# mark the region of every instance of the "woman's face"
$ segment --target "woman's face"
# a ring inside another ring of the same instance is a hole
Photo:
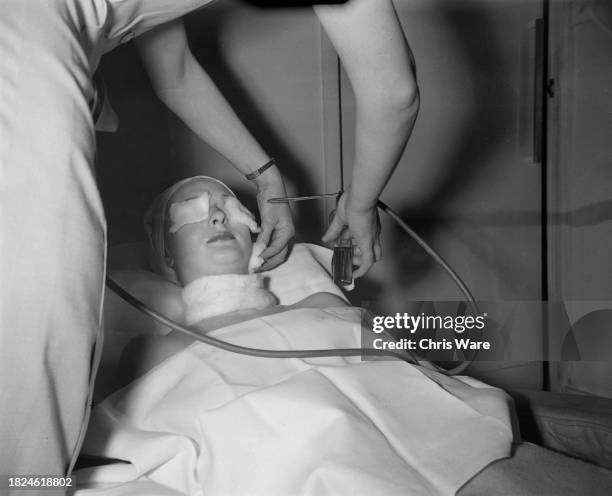
[[[225,188],[214,182],[203,179],[189,182],[175,192],[170,200],[168,211],[176,204],[197,198],[206,193],[210,194],[210,200],[207,218],[182,225],[176,232],[166,232],[166,243],[169,259],[166,263],[173,268],[181,284],[185,286],[194,280],[203,276],[226,274],[248,274],[248,264],[252,249],[252,244],[249,227],[230,218],[224,201],[232,196]],[[168,227],[172,224],[169,218],[165,220]]]

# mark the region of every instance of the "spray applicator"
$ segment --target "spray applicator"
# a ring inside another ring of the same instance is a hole
[[[348,291],[354,290],[353,271],[353,261],[354,247],[350,238],[342,238],[337,240],[333,248],[332,265],[332,271],[334,283],[339,286]]]

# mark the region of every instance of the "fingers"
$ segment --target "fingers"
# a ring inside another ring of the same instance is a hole
[[[274,224],[266,222],[262,222],[262,232],[257,240],[266,244],[267,246],[260,255],[265,261],[258,271],[262,271],[269,270],[281,264],[286,259],[288,252],[288,245],[295,232],[292,221],[288,224]]]
[[[261,231],[257,238],[256,242],[264,244],[266,247],[269,244],[273,229],[273,225],[270,224],[265,222],[262,222],[261,227]]]
[[[263,265],[258,269],[258,272],[270,270],[276,267],[285,261],[287,257],[288,252],[288,248],[285,244],[285,247],[279,252],[275,255],[267,259]]]
[[[339,238],[343,231],[345,227],[345,223],[341,220],[337,214],[335,214],[333,219],[323,237],[322,238],[323,243],[329,243]]]
[[[373,241],[370,239],[358,240],[354,240],[355,245],[354,248],[353,265],[357,267],[353,274],[354,279],[364,276],[376,262],[380,261],[382,257],[382,250],[379,238],[377,238]]]
[[[374,257],[376,262],[380,261],[382,258],[382,248],[380,242],[380,240],[377,240],[374,245]]]
[[[275,267],[280,264],[286,259],[288,251],[288,245],[295,232],[290,210],[287,205],[272,205],[266,203],[266,196],[258,197],[258,201],[260,205],[261,223],[261,232],[256,241],[267,246],[260,255],[265,261],[258,271],[268,270]]]
[[[261,253],[261,257],[267,260],[275,256],[279,253],[285,248],[286,248],[290,240],[293,236],[293,229],[287,228],[278,228],[272,231],[272,236],[269,236],[268,240],[270,243],[265,250]]]
[[[360,255],[359,266],[353,273],[353,277],[356,279],[361,277],[365,275],[370,269],[373,265],[375,261],[374,256],[375,256],[372,247],[367,247],[366,249],[360,248]]]

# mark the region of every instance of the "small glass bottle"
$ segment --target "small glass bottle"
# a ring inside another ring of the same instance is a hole
[[[340,239],[333,248],[332,267],[333,277],[334,283],[340,286],[351,286],[353,282],[353,247],[351,239]]]

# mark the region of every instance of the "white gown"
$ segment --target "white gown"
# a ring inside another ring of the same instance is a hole
[[[104,213],[94,175],[95,135],[89,104],[93,91],[90,79],[103,53],[157,25],[171,20],[203,5],[211,0],[3,0],[0,22],[0,264],[0,474],[65,475],[77,454],[88,417],[91,384],[95,369],[96,344],[99,340],[106,250],[106,229]]]

